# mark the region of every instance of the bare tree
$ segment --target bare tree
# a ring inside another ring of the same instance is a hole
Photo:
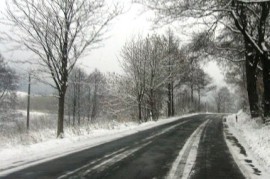
[[[228,66],[230,67],[226,70],[225,79],[226,82],[234,87],[236,91],[239,96],[238,104],[239,108],[246,109],[247,109],[248,105],[248,98],[246,88],[246,82],[245,63],[243,62],[237,62],[239,63],[232,62],[227,65]],[[261,94],[260,91],[259,94]],[[259,79],[258,81],[260,81]]]
[[[80,125],[81,121],[81,118],[83,111],[82,109],[85,104],[84,105],[85,98],[84,94],[85,92],[86,80],[87,74],[81,68],[77,67],[75,67],[70,75],[68,85],[66,97],[66,106],[68,110],[68,114],[70,119],[70,112],[72,112],[73,123],[72,121],[73,127],[75,124],[75,122],[77,118],[77,121],[78,125]]]
[[[131,118],[132,119],[138,120],[138,116],[137,109],[138,109],[137,100],[134,90],[134,86],[132,85],[133,83],[130,77],[130,76],[115,74],[117,73],[110,73],[106,75],[107,83],[106,82],[107,90],[106,97],[104,101],[104,105],[103,105],[109,118],[120,120],[126,120]]]
[[[4,57],[0,54],[0,100],[1,104],[0,107],[10,107],[13,105],[8,103],[12,102],[10,100],[13,98],[14,94],[13,92],[16,90],[17,86],[17,78],[14,71],[6,65]]]
[[[164,76],[165,67],[164,64],[167,55],[166,51],[167,47],[165,42],[163,38],[157,35],[152,35],[152,36],[145,39],[149,56],[148,56],[147,60],[146,83],[146,98],[148,105],[148,109],[150,110],[149,114],[151,119],[157,120],[159,117],[162,106],[163,87],[168,78]]]
[[[91,118],[91,121],[94,121],[100,113],[102,111],[101,107],[102,103],[102,100],[106,94],[105,93],[105,89],[106,81],[105,77],[99,70],[95,69],[89,76],[87,81],[92,88],[92,92],[91,96],[92,96],[89,102],[91,103],[91,111],[89,111],[89,114]]]
[[[107,7],[105,0],[98,1],[92,0],[53,0],[13,0],[11,1],[6,1],[7,7],[7,17],[12,26],[16,27],[19,31],[14,33],[9,37],[22,44],[38,56],[38,63],[44,68],[46,72],[50,74],[55,84],[54,86],[58,91],[59,98],[58,113],[58,121],[57,136],[61,137],[64,132],[64,125],[63,121],[64,117],[64,110],[65,96],[67,88],[67,84],[69,75],[80,56],[81,57],[83,53],[93,47],[102,40],[102,36],[109,24],[116,16],[120,14],[119,6],[115,6],[111,9]]]
[[[123,65],[127,78],[127,86],[132,86],[125,92],[134,98],[138,105],[138,116],[140,120],[144,119],[145,121],[151,118],[156,120],[163,111],[167,111],[167,115],[171,116],[175,115],[175,90],[180,88],[184,84],[182,80],[188,64],[182,50],[179,49],[179,41],[175,35],[169,30],[167,34],[163,36],[156,35],[148,36],[145,38],[140,37],[127,42],[122,51]]]
[[[136,96],[136,99],[138,107],[138,121],[142,121],[143,117],[142,112],[143,114],[143,101],[145,97],[146,89],[146,82],[147,62],[148,54],[146,45],[147,45],[144,40],[140,37],[137,39],[133,39],[129,42],[126,43],[122,50],[122,51],[121,55],[124,60],[122,65],[126,73],[129,77],[131,80],[130,82],[132,83],[134,95]]]
[[[199,112],[201,109],[201,97],[203,93],[204,89],[206,91],[208,91],[207,86],[210,84],[211,80],[210,76],[204,72],[200,67],[199,69],[197,69],[195,73],[195,77],[194,81],[195,89],[197,90],[198,98],[198,103],[197,108]]]
[[[230,96],[231,96],[229,91],[227,87],[222,87],[222,88],[218,90],[215,96],[215,100],[217,108],[217,112],[219,113],[222,112],[226,112],[230,110],[228,109],[230,104],[229,105],[230,100]]]
[[[171,30],[169,30],[167,39],[168,39],[167,55],[166,60],[166,76],[168,76],[169,77],[166,83],[167,83],[167,93],[168,99],[167,103],[168,109],[168,116],[170,117],[175,115],[174,96],[174,89],[176,73],[180,69],[177,69],[177,61],[180,61],[178,54],[179,50],[178,45],[179,47],[179,42],[177,38],[174,35]]]
[[[67,89],[66,100],[66,107],[69,111],[68,110],[69,119],[69,123],[71,123],[71,111],[73,120],[72,124],[75,125],[76,121],[78,125],[83,124],[84,122],[88,123],[94,121],[98,117],[102,110],[104,98],[106,95],[105,90],[106,92],[106,79],[104,75],[99,71],[97,69],[88,75],[80,67],[75,67],[70,76],[69,81],[69,85]]]

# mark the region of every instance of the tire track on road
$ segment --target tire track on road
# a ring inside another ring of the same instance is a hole
[[[202,132],[209,121],[209,118],[208,120],[201,124],[193,133],[187,141],[181,151],[180,151],[178,156],[174,162],[170,171],[169,172],[168,176],[165,178],[169,179],[186,178],[187,178],[190,172],[192,167],[194,164],[194,159],[196,158],[197,150],[200,139]],[[187,165],[191,165],[192,166],[187,166]]]

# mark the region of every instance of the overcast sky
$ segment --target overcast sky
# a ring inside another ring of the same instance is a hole
[[[99,49],[95,49],[88,53],[88,55],[80,59],[78,64],[82,67],[89,73],[96,68],[104,72],[121,72],[121,68],[119,63],[120,55],[120,51],[125,42],[134,36],[140,34],[145,35],[150,34],[155,32],[160,33],[164,32],[168,27],[164,27],[157,29],[153,30],[153,25],[150,19],[153,18],[153,13],[149,12],[143,12],[143,8],[141,5],[131,4],[129,0],[119,0],[124,3],[125,7],[125,13],[115,19],[110,27],[110,31],[106,35],[109,37],[103,41]],[[183,26],[188,22],[179,22],[171,27],[179,37],[182,44],[187,43],[191,34],[199,31],[195,28],[190,28],[190,26]],[[223,77],[217,67],[216,63],[210,63],[206,68],[209,73],[214,79],[218,83],[224,86],[224,82],[222,81]],[[0,44],[0,52],[8,59],[29,58],[28,53],[16,52],[8,52],[4,49],[6,44]],[[5,5],[5,0],[0,0],[0,7],[1,11],[4,11]],[[3,27],[0,28],[3,30]]]
[[[122,0],[125,5],[125,12],[115,20],[112,24],[111,29],[108,33],[109,39],[103,41],[101,48],[94,50],[90,53],[90,55],[84,58],[80,62],[80,64],[89,69],[92,70],[95,68],[97,68],[103,71],[121,71],[121,68],[119,64],[119,60],[121,60],[120,55],[121,48],[122,48],[126,41],[130,40],[133,37],[139,34],[145,36],[149,34],[158,33],[160,34],[168,29],[168,26],[164,26],[161,28],[153,29],[153,24],[151,20],[154,18],[154,13],[147,11],[143,11],[146,9],[142,6],[137,4],[131,4],[129,0]],[[171,26],[172,29],[176,31],[181,40],[186,42],[188,40],[188,36],[184,35],[186,29],[179,28],[175,26]]]

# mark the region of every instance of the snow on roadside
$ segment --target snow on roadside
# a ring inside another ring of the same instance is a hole
[[[133,123],[120,124],[111,129],[112,130],[100,129],[92,130],[90,134],[86,135],[78,136],[67,135],[64,139],[51,139],[47,141],[29,145],[23,145],[15,146],[11,148],[5,149],[0,150],[0,176],[34,165],[38,163],[44,162],[62,156],[78,151],[93,147],[101,144],[115,140],[125,136],[129,135],[145,130],[164,124],[172,122],[178,120],[180,117],[176,117],[172,118],[157,121],[156,122],[152,121],[138,125],[139,124]],[[180,118],[191,116],[196,114],[191,114],[183,116]]]
[[[270,174],[270,133],[270,126],[266,126],[258,119],[251,119],[250,116],[242,111],[240,111],[236,114],[234,114],[227,117],[226,122],[228,125],[229,132],[238,140],[239,144],[243,146],[247,155],[248,156],[242,155],[239,151],[235,152],[236,148],[237,148],[235,144],[231,145],[230,139],[226,141],[230,150],[234,150],[233,156],[241,160],[240,163],[236,163],[243,166],[245,173],[249,172],[256,173],[256,168],[262,171],[261,175],[253,175],[252,179],[253,178],[269,178]],[[253,165],[252,170],[249,168]]]
[[[34,111],[30,111],[30,115],[33,116],[33,115],[36,116],[41,116],[50,115],[52,114],[42,112]],[[18,112],[25,116],[27,115],[27,111],[25,110],[17,110]]]

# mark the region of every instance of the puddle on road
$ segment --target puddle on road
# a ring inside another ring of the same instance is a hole
[[[224,131],[226,135],[226,137],[232,144],[234,146],[238,147],[240,149],[240,153],[246,157],[248,157],[245,149],[239,142],[238,139],[233,136],[228,130],[228,125],[224,123],[223,122]],[[261,175],[261,171],[252,164],[252,160],[248,159],[243,160],[246,162],[248,166],[249,166],[253,169],[253,173],[256,175],[260,176]]]

